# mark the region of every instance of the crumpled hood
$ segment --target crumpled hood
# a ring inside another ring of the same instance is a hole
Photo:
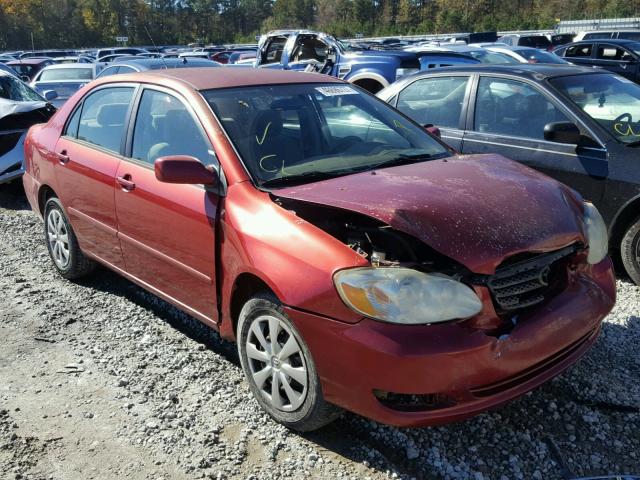
[[[326,205],[357,212],[378,219],[398,230],[414,236],[441,253],[459,262],[475,273],[493,274],[498,265],[508,257],[523,252],[542,252],[551,251],[578,241],[583,242],[581,200],[567,187],[548,177],[498,155],[468,155],[371,171],[274,191],[276,196]]]

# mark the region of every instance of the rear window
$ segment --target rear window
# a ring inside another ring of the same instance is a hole
[[[619,32],[618,37],[620,39],[624,39],[631,40],[640,41],[640,32]]]
[[[541,36],[535,36],[521,37],[519,40],[518,45],[522,46],[526,46],[536,48],[546,48],[552,45],[550,41],[546,36],[539,35]]]
[[[43,71],[38,81],[51,81],[74,80],[92,80],[93,76],[92,69],[88,68],[62,68],[58,69],[52,69]]]

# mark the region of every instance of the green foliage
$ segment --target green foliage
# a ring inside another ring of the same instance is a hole
[[[640,0],[0,0],[0,49],[30,49],[33,41],[35,49],[116,45],[115,36],[128,36],[131,44],[145,45],[151,43],[147,29],[157,44],[184,44],[196,41],[209,43],[232,42],[254,42],[257,35],[271,29],[309,27],[329,32],[339,36],[417,34],[475,31],[551,28],[558,19],[608,18],[640,15]]]

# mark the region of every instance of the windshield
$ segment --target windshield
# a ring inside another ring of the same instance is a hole
[[[547,52],[540,50],[531,50],[523,49],[521,50],[515,50],[514,52],[520,55],[524,58],[530,63],[558,64],[567,64],[568,62],[555,54]]]
[[[38,81],[53,81],[76,80],[92,80],[93,76],[93,72],[92,68],[60,68],[58,69],[53,69],[45,70],[42,72]]]
[[[545,36],[539,35],[537,36],[524,36],[519,39],[518,45],[536,48],[548,48],[551,44],[550,40]]]
[[[449,156],[449,151],[420,128],[382,102],[349,85],[337,84],[290,84],[285,85],[237,88],[205,91],[204,95],[235,145],[247,168],[258,185],[268,186],[283,185],[313,181],[314,177],[338,176],[373,168]]]
[[[483,63],[492,64],[516,64],[520,63],[517,60],[502,53],[497,52],[483,51],[470,51],[465,53],[469,55]]]
[[[625,78],[611,74],[585,74],[551,79],[551,83],[562,93],[583,110],[617,139],[625,144],[640,141],[640,86]]]
[[[9,100],[25,102],[30,101],[44,101],[42,97],[39,95],[22,81],[12,76],[0,74],[0,98]]]

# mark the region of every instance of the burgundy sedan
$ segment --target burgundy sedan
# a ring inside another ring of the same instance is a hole
[[[495,155],[459,156],[399,112],[350,84],[321,75],[267,70],[183,69],[113,76],[89,84],[72,97],[47,124],[33,127],[27,137],[24,183],[30,203],[44,218],[44,237],[54,266],[64,278],[74,279],[91,272],[97,263],[107,266],[237,342],[242,366],[255,399],[274,419],[296,430],[321,428],[345,408],[384,423],[405,426],[433,425],[465,418],[524,394],[573,365],[596,341],[602,320],[615,303],[615,281],[607,249],[607,231],[597,210],[569,188],[524,166]]]

